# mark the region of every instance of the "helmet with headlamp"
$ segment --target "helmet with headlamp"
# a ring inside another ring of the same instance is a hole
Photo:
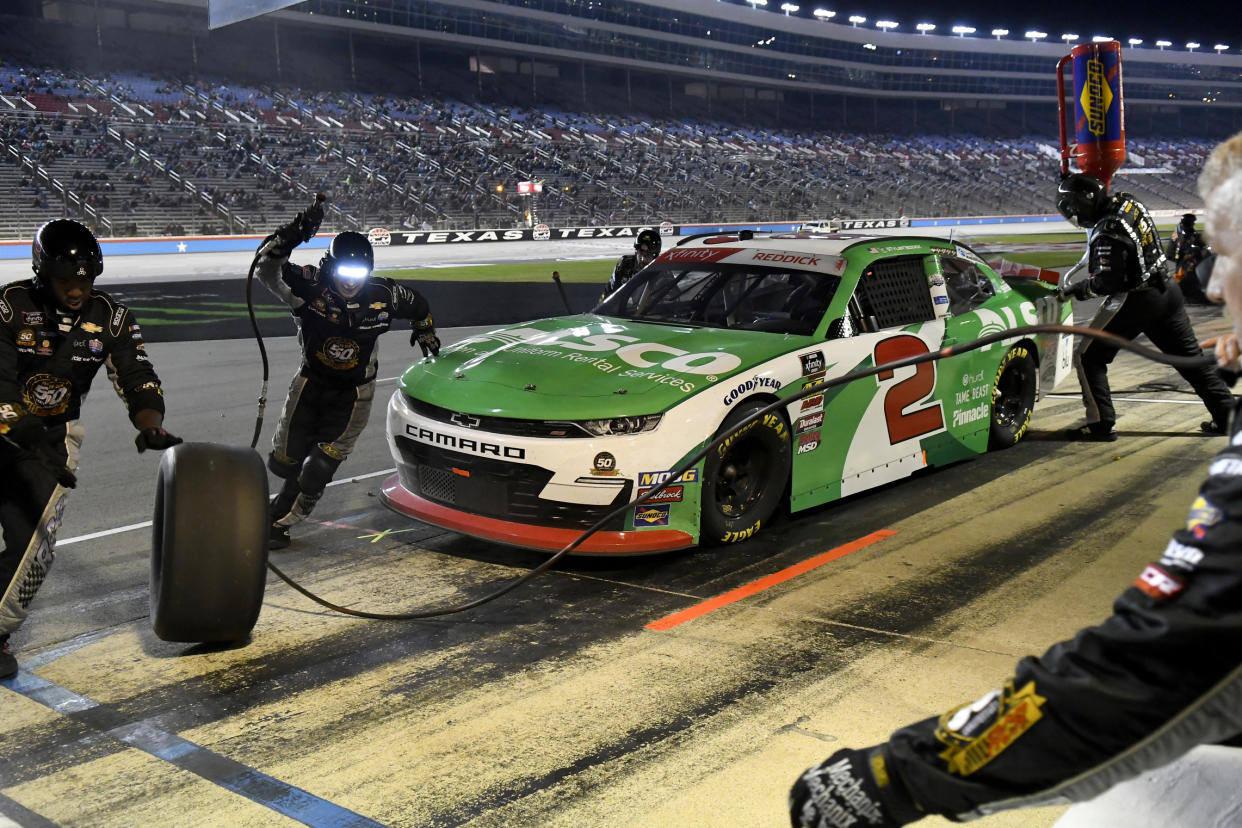
[[[374,267],[374,259],[372,247],[366,237],[359,233],[347,230],[334,237],[320,263],[320,273],[327,276],[335,290],[345,297],[352,297],[358,293],[367,282]]]
[[[42,225],[36,232],[32,245],[32,264],[36,286],[46,288],[51,280],[63,281],[86,280],[93,281],[103,270],[103,259],[100,245],[91,231],[84,225],[71,219],[56,219]]]

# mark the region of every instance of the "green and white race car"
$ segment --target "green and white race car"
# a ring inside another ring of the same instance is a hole
[[[845,383],[774,409],[671,482],[668,474],[715,436],[726,433],[759,409],[849,373],[1026,325],[1068,323],[1070,309],[1046,282],[1027,277],[1003,279],[967,246],[950,240],[913,236],[755,234],[743,231],[690,237],[665,252],[588,314],[537,320],[467,338],[408,368],[389,404],[386,430],[398,473],[383,484],[383,501],[401,513],[472,536],[528,548],[559,551],[610,512],[662,483],[670,483],[652,499],[615,517],[574,551],[581,554],[638,554],[747,539],[762,528],[782,505],[802,510],[995,448],[1013,445],[1026,433],[1039,388],[1055,385],[1071,368],[1071,337],[1062,333],[1007,339],[982,348]]]

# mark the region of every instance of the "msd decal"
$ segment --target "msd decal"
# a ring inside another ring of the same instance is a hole
[[[816,450],[820,443],[821,435],[821,431],[814,431],[803,434],[798,437],[798,443],[797,454],[801,455]]]

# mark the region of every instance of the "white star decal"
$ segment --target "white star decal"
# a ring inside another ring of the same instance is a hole
[[[179,242],[177,246],[178,252],[186,252],[188,246],[183,242]]]

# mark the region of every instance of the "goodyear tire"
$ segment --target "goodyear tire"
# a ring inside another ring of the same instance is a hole
[[[1027,431],[1035,401],[1038,369],[1031,345],[1019,344],[1007,351],[997,369],[992,395],[989,449],[1006,448],[1015,445]]]
[[[165,451],[158,470],[153,525],[150,592],[151,618],[156,635],[164,641],[218,643],[246,641],[257,620],[265,588],[268,538],[267,477],[262,459],[253,449],[204,443],[184,443]]]
[[[743,430],[712,450],[705,459],[701,509],[701,535],[704,544],[739,542],[752,536],[768,523],[780,504],[789,479],[791,464],[790,428],[779,409],[743,426]],[[728,415],[716,435],[725,435],[767,404],[763,402],[744,403]]]

